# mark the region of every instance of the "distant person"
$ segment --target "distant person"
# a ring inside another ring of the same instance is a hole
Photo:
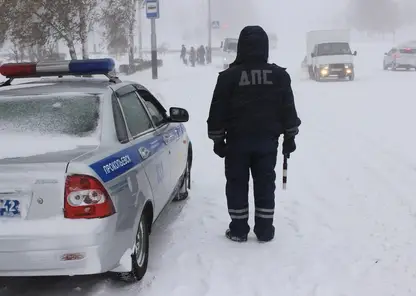
[[[201,45],[198,49],[198,63],[202,65],[206,64],[205,63],[205,49],[203,45]]]
[[[208,46],[205,47],[206,53],[206,58],[207,64],[211,64],[212,61],[211,50]]]
[[[220,157],[225,159],[226,190],[227,204],[231,222],[225,234],[228,239],[238,242],[246,242],[250,228],[248,223],[249,215],[249,206],[248,197],[250,170],[253,179],[255,206],[255,221],[254,232],[260,242],[269,242],[275,237],[275,229],[273,223],[275,204],[275,167],[277,160],[279,135],[284,135],[283,154],[288,156],[296,150],[295,137],[298,133],[301,122],[297,114],[291,84],[291,79],[285,68],[268,63],[269,51],[269,44],[266,32],[259,26],[248,26],[241,31],[238,42],[236,59],[227,70],[220,73],[214,91],[207,122],[208,126],[208,136],[214,143],[214,152]]]
[[[187,61],[186,56],[187,50],[185,46],[186,45],[182,45],[180,57],[185,65],[187,64]]]
[[[192,46],[189,53],[189,60],[191,64],[192,67],[195,67],[196,59],[196,52],[194,47]]]

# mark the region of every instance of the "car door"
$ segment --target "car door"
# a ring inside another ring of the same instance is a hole
[[[178,178],[177,173],[178,168],[176,166],[177,156],[176,152],[175,145],[178,140],[178,124],[170,122],[166,111],[159,101],[147,90],[142,88],[138,90],[139,95],[143,100],[149,113],[152,120],[157,131],[160,135],[167,146],[169,150],[169,155],[170,179],[168,184],[169,192],[172,193],[176,185],[177,179]]]
[[[166,204],[166,197],[169,193],[166,184],[167,180],[170,176],[168,163],[169,153],[164,144],[159,138],[150,118],[134,87],[130,85],[121,88],[116,93],[118,97],[123,114],[129,131],[129,135],[133,148],[137,154],[143,166],[152,189],[154,203],[155,217],[157,217]]]

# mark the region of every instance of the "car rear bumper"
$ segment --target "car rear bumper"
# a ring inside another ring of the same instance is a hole
[[[394,63],[396,67],[406,67],[411,68],[416,67],[416,57],[399,57],[394,60]]]
[[[22,224],[16,228],[13,235],[4,231],[0,227],[0,276],[40,276],[63,275],[79,275],[103,273],[112,269],[119,262],[120,257],[114,253],[116,238],[115,230],[116,220],[115,215],[104,219],[84,220],[69,220],[61,219],[50,221],[51,226],[47,226],[44,222],[33,221],[30,226],[28,223],[25,227],[30,227],[32,233],[22,229]],[[51,230],[58,230],[54,234]],[[0,222],[3,227],[3,221]]]

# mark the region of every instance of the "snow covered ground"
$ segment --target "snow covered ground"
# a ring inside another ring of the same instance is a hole
[[[167,106],[175,105],[187,108],[192,118],[186,126],[193,142],[195,156],[191,197],[187,202],[172,204],[157,222],[151,241],[151,255],[148,273],[140,284],[124,286],[104,276],[43,279],[0,279],[0,296],[56,295],[127,296],[145,295],[150,296],[230,296],[367,296],[416,295],[416,156],[414,83],[416,72],[386,72],[382,70],[382,55],[388,46],[357,44],[353,49],[358,51],[356,81],[321,83],[305,80],[299,70],[302,54],[294,55],[283,49],[272,54],[277,61],[287,67],[291,74],[299,114],[303,122],[297,142],[298,148],[289,161],[288,190],[283,192],[278,185],[275,220],[276,239],[268,244],[258,244],[252,234],[247,244],[232,243],[224,238],[224,232],[229,222],[224,193],[223,161],[213,154],[212,145],[206,135],[206,121],[212,92],[219,69],[215,67],[184,68],[176,58],[169,61],[160,71],[160,80],[152,81],[148,72],[129,78],[140,81],[158,94]],[[281,161],[277,166],[278,182],[281,178]]]

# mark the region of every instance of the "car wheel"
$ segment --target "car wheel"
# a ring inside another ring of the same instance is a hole
[[[182,201],[188,198],[189,197],[189,193],[188,189],[190,189],[191,175],[191,165],[188,156],[188,159],[181,186],[177,194],[173,200],[174,201]]]
[[[149,255],[149,230],[148,219],[144,213],[141,218],[135,240],[134,250],[131,256],[132,264],[132,269],[130,272],[120,273],[119,276],[122,281],[130,283],[140,281],[144,276],[147,270]]]
[[[388,70],[388,65],[386,65],[383,61],[383,70]]]

